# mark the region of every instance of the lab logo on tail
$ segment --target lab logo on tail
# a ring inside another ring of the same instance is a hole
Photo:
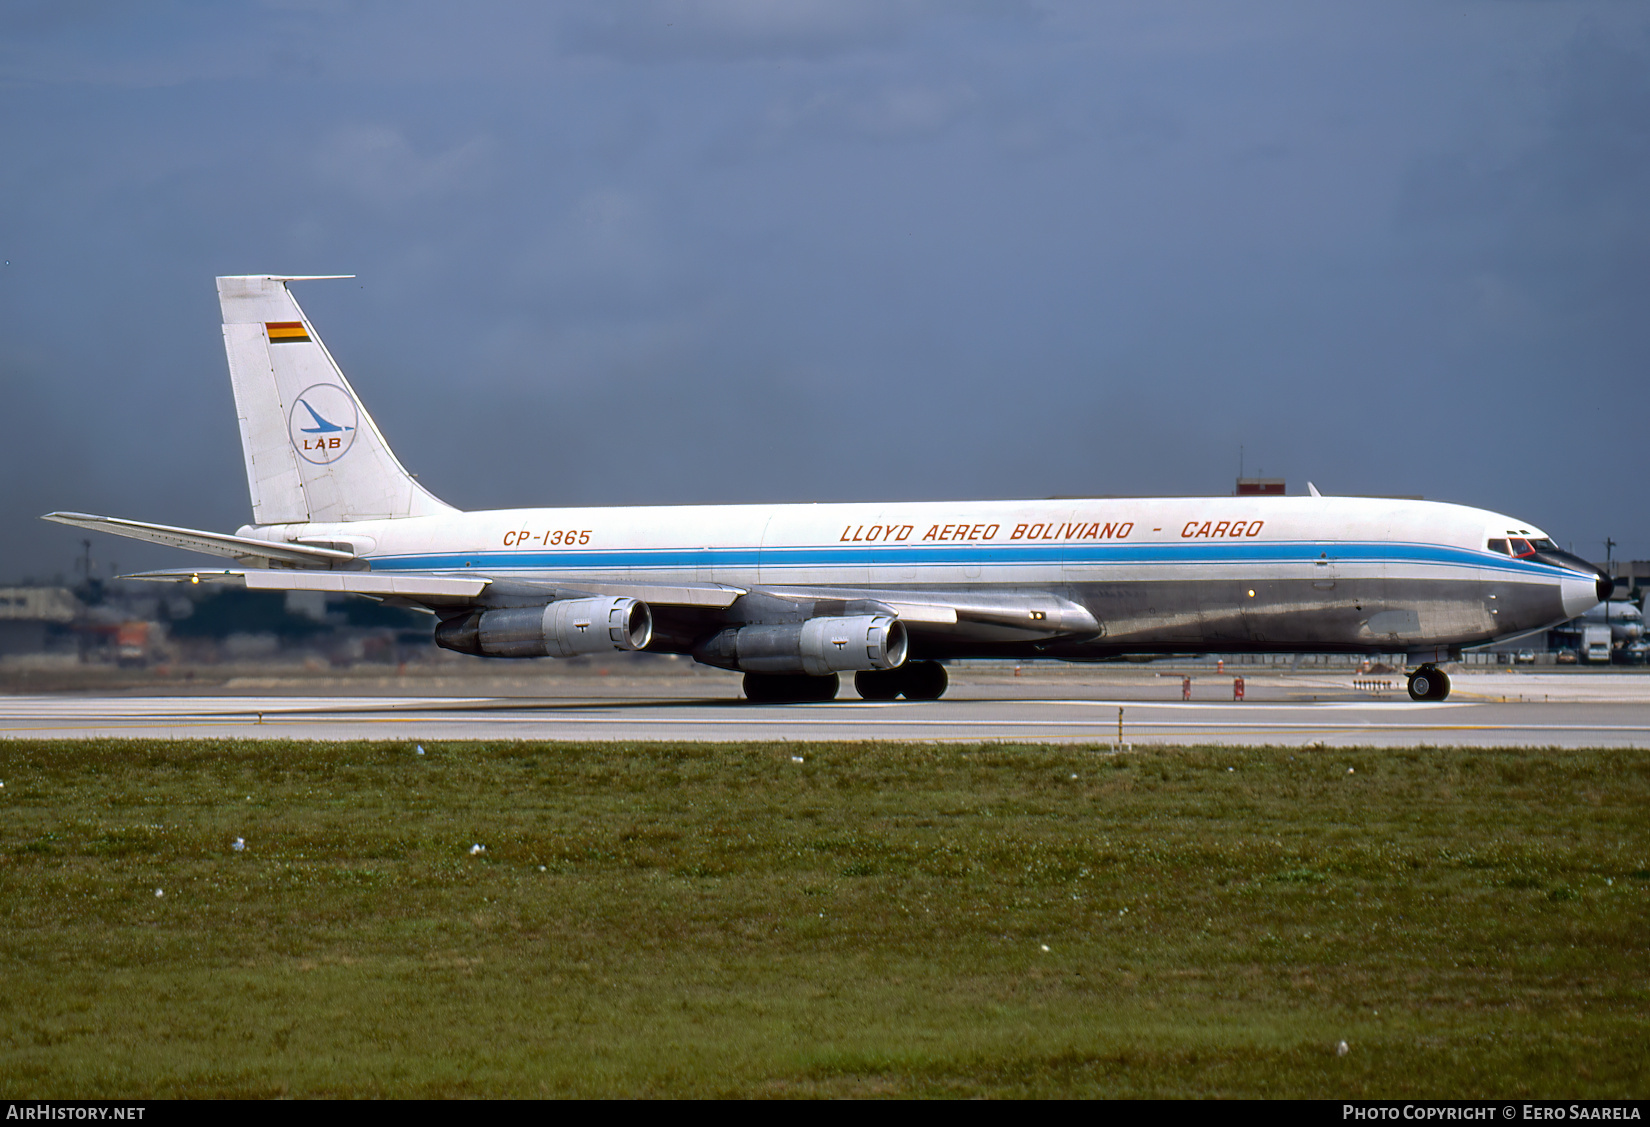
[[[332,384],[316,384],[305,390],[296,400],[289,415],[289,434],[298,453],[307,461],[317,464],[331,464],[347,453],[354,441],[358,423],[358,410],[352,397],[339,386]]]

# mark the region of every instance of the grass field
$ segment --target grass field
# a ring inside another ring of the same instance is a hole
[[[0,745],[0,1096],[563,1095],[1640,1096],[1650,1092],[1650,756],[1642,752],[1163,750],[1116,755],[1053,746],[536,744],[340,744],[105,741]]]

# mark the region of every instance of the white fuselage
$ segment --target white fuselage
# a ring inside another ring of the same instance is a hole
[[[1054,591],[1088,608],[1104,629],[1089,645],[1105,649],[1255,648],[1398,649],[1415,646],[1477,644],[1561,621],[1595,603],[1595,577],[1548,562],[1493,553],[1486,544],[1511,529],[1539,539],[1543,533],[1488,510],[1413,500],[1317,497],[1192,498],[484,510],[419,518],[243,529],[266,539],[348,544],[375,571],[461,574],[468,570],[537,583],[709,583],[751,589]]]

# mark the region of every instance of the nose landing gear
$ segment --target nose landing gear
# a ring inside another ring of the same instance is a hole
[[[1443,671],[1431,664],[1423,664],[1411,673],[1408,680],[1408,692],[1413,701],[1443,701],[1449,696],[1451,685],[1449,678]]]

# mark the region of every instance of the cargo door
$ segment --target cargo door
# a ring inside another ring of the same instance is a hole
[[[1308,568],[1312,588],[1320,597],[1328,593],[1336,591],[1340,578],[1339,545],[1331,542],[1321,542],[1313,546],[1316,550]]]

